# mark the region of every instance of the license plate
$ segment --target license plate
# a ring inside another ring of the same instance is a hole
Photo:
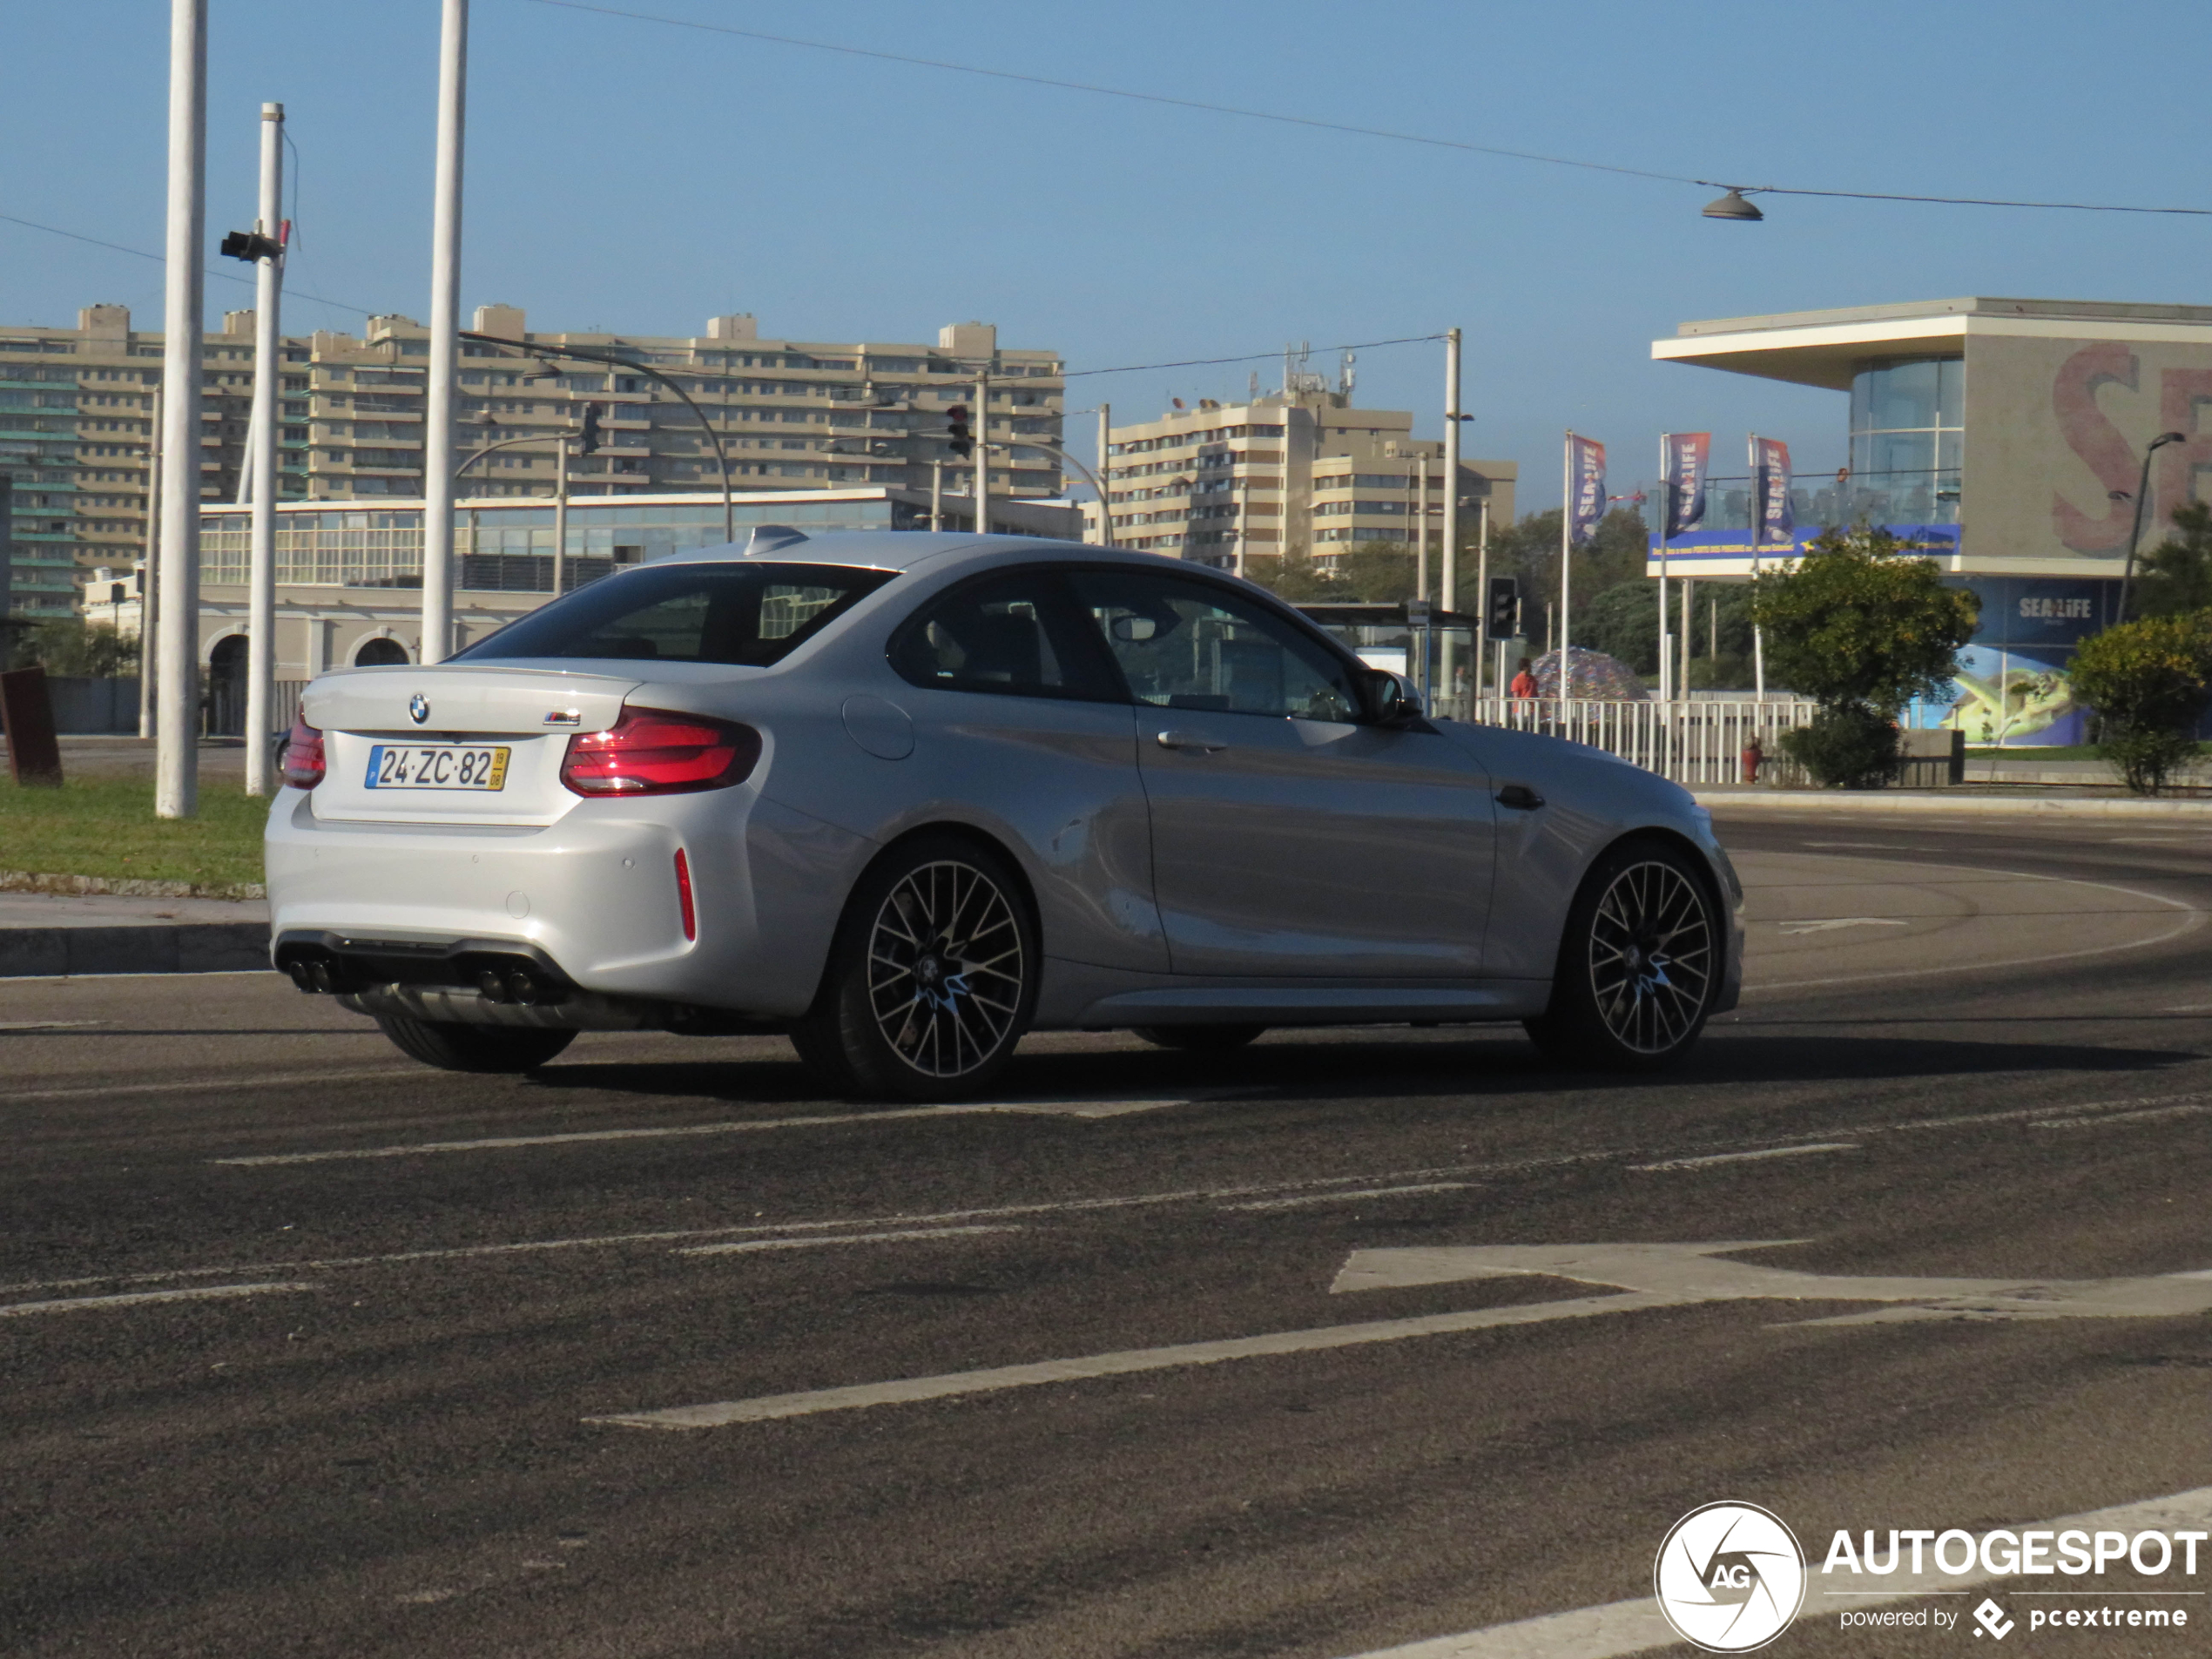
[[[478,791],[497,792],[502,787],[511,751],[508,746],[479,746],[445,745],[377,745],[371,747],[366,779],[366,787]]]

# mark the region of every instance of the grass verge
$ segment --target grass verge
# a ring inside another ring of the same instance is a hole
[[[263,880],[262,836],[269,803],[246,796],[240,788],[203,785],[195,817],[165,820],[153,816],[153,784],[149,780],[105,779],[68,781],[60,789],[17,787],[0,777],[0,869],[48,874],[184,883],[216,889]]]

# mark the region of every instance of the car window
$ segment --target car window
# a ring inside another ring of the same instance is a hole
[[[1071,577],[1079,598],[1137,700],[1156,705],[1340,722],[1359,718],[1359,700],[1350,667],[1293,624],[1238,595],[1207,584],[1142,571],[1093,570]]]
[[[610,577],[562,597],[456,654],[460,659],[578,658],[767,665],[774,663],[857,599],[890,579],[891,572],[873,570],[765,562],[758,564],[678,564]]]
[[[1004,694],[1119,700],[1119,694],[1082,632],[1082,623],[1057,572],[1029,570],[962,586],[927,604],[895,637],[890,656],[894,671],[916,685]]]

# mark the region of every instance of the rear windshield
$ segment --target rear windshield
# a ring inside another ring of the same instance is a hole
[[[454,660],[543,658],[625,659],[765,666],[775,663],[894,573],[884,570],[790,563],[711,564],[685,563],[624,573],[570,593],[456,653]]]

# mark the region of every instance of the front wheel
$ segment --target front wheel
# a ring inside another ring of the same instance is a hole
[[[375,1019],[386,1036],[411,1058],[442,1069],[476,1073],[520,1073],[533,1070],[552,1060],[570,1045],[577,1033],[569,1029],[480,1025],[421,1020],[401,1014],[379,1013]]]
[[[1721,982],[1724,948],[1716,900],[1690,857],[1665,842],[1635,840],[1608,850],[1591,870],[1568,913],[1548,1011],[1527,1023],[1528,1033],[1548,1056],[1565,1063],[1622,1069],[1655,1069],[1679,1061],[1693,1047],[1707,1020]]]
[[[846,907],[814,1006],[792,1029],[800,1057],[836,1089],[856,1097],[932,1101],[972,1097],[1007,1065],[1033,1011],[1040,951],[1024,891],[1006,860],[981,845],[954,836],[919,837],[882,860],[862,878]]]

